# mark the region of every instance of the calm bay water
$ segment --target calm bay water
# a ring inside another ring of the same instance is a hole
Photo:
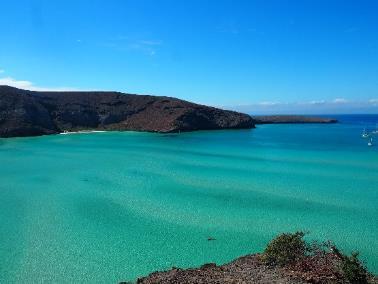
[[[119,132],[63,135],[29,138],[0,139],[0,283],[29,282],[100,282],[115,283],[121,280],[131,280],[150,272],[175,266],[184,267],[196,266],[208,262],[224,263],[244,254],[261,251],[272,237],[281,232],[299,230],[310,231],[309,237],[321,240],[330,239],[347,252],[359,250],[370,269],[378,274],[378,147],[367,147],[367,142],[359,136],[365,126],[375,128],[378,116],[342,116],[339,125],[265,125],[253,130],[200,132],[164,135],[147,133]],[[215,241],[208,242],[207,237],[215,237]]]

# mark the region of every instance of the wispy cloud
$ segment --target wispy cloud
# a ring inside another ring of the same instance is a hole
[[[264,32],[260,29],[255,28],[257,27],[248,27],[250,28],[245,27],[241,27],[235,23],[229,23],[216,28],[217,32],[222,33],[233,35],[235,35],[235,36],[240,34],[247,35],[264,35]]]
[[[375,106],[378,106],[378,99],[370,99],[369,102],[370,103]]]
[[[149,39],[137,40],[130,39],[129,37],[121,35],[119,35],[115,37],[110,39],[106,42],[102,44],[103,46],[114,49],[120,51],[133,51],[142,53],[146,55],[152,56],[156,55],[159,49],[163,44],[164,43],[160,40],[153,40]]]
[[[344,104],[348,102],[349,101],[343,98],[337,98],[332,101],[332,102],[336,104]]]
[[[154,46],[154,45],[142,43],[143,42],[135,42],[137,43],[132,43],[127,46],[128,51],[129,50],[133,50],[136,51],[141,52],[147,55],[154,56],[156,53],[156,49]]]
[[[378,99],[362,100],[356,101],[343,98],[336,98],[332,100],[316,100],[301,102],[287,102],[269,101],[265,101],[248,104],[226,107],[227,108],[254,114],[319,114],[356,113],[378,113]]]
[[[307,102],[303,103],[305,104],[316,105],[322,105],[326,103],[326,101],[324,100],[315,100]]]
[[[258,105],[263,106],[273,106],[282,104],[281,102],[275,101],[262,101],[264,102],[259,102]]]
[[[162,45],[162,41],[145,40],[141,40],[140,43],[144,45],[157,46],[158,46]]]
[[[143,52],[144,53],[148,55],[153,56],[157,53],[157,48],[162,45],[162,41],[154,40],[140,40],[133,43],[129,44],[130,49]]]
[[[34,85],[32,82],[25,80],[17,80],[13,78],[9,77],[3,77],[5,78],[0,78],[0,85],[6,85],[18,88],[23,89],[34,91],[78,91],[78,89],[63,87],[42,87]]]

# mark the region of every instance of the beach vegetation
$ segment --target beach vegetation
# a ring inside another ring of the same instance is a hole
[[[354,252],[350,255],[345,254],[338,249],[333,243],[329,241],[321,243],[314,241],[309,243],[303,239],[306,233],[299,231],[294,233],[284,233],[279,235],[269,242],[261,257],[262,261],[269,265],[277,265],[289,268],[297,273],[301,277],[309,277],[316,282],[326,279],[338,279],[344,281],[343,283],[360,284],[364,284],[368,283],[369,274],[365,265],[359,258],[359,252]]]
[[[367,270],[365,266],[361,261],[359,258],[359,253],[357,252],[353,252],[350,256],[346,255],[343,254],[343,258],[341,264],[341,268],[345,279],[354,284],[363,284],[368,283],[367,276],[368,275]]]
[[[307,245],[304,239],[305,233],[300,231],[293,233],[285,233],[281,234],[271,241],[267,246],[263,254],[263,259],[265,263],[272,264],[285,265],[293,263],[298,260],[304,257],[307,251]]]

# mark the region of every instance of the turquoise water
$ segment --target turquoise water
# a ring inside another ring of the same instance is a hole
[[[131,280],[150,272],[176,266],[183,267],[196,266],[208,262],[224,263],[244,254],[261,251],[273,236],[283,231],[304,230],[311,232],[309,237],[322,240],[330,239],[347,252],[358,249],[371,270],[378,273],[378,147],[368,147],[361,137],[361,123],[346,120],[345,123],[333,125],[265,125],[253,130],[200,132],[165,135],[147,133],[121,132],[63,135],[29,138],[0,139],[0,283],[44,282],[71,283],[88,282],[115,283],[121,280]],[[211,235],[216,241],[206,241]]]

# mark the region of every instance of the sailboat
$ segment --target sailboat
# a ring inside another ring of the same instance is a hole
[[[368,142],[368,146],[373,146],[373,138],[370,138],[370,141]]]

